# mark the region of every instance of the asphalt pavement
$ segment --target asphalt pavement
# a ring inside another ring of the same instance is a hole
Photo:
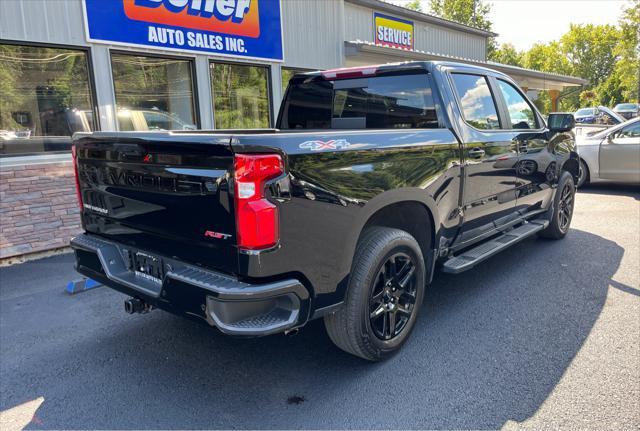
[[[72,255],[63,255],[0,269],[0,428],[54,429],[243,428],[528,428],[639,429],[640,423],[640,189],[627,187],[590,187],[579,193],[571,232],[562,242],[531,238],[458,277],[438,274],[429,290],[417,326],[403,350],[385,363],[371,364],[341,352],[330,343],[321,321],[312,322],[294,337],[279,335],[256,339],[231,339],[206,326],[159,311],[130,317],[123,312],[123,295],[103,287],[71,296],[63,292],[66,282],[75,278]]]

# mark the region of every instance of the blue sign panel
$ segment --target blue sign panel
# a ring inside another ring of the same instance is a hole
[[[90,41],[188,51],[194,51],[210,54],[278,61],[283,61],[280,0],[84,0],[87,38]]]

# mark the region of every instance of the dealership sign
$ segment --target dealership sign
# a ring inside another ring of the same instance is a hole
[[[414,25],[412,21],[402,19],[374,12],[374,30],[375,44],[381,46],[410,50],[414,50]]]
[[[90,41],[178,50],[195,51],[210,54],[283,61],[280,2],[277,0],[84,0],[87,38]]]

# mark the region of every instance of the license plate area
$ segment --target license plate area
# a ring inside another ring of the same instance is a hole
[[[128,269],[134,273],[136,277],[143,278],[161,286],[165,275],[165,265],[162,258],[145,252],[125,249],[123,254],[124,254]]]

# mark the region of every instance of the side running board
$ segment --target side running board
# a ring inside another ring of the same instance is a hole
[[[483,261],[516,243],[546,228],[549,224],[549,220],[533,220],[522,225],[493,239],[483,243],[457,256],[451,258],[446,261],[443,266],[443,272],[448,273],[459,273],[472,268],[479,263]]]

